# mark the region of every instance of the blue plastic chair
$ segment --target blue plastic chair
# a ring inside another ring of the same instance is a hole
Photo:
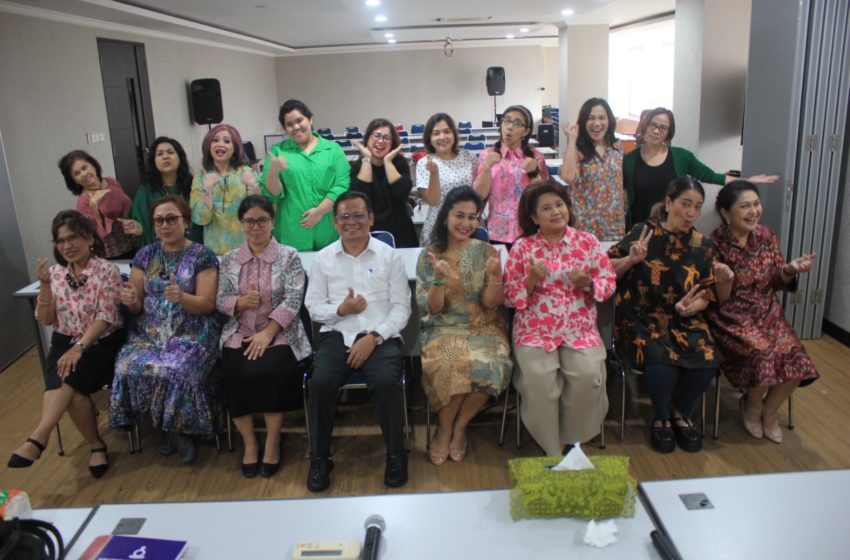
[[[486,135],[484,134],[470,134],[467,139],[469,141],[481,141],[486,142]]]
[[[473,234],[473,238],[486,242],[489,242],[489,234],[487,229],[481,226],[478,226]]]
[[[346,138],[349,139],[362,139],[363,137],[362,133],[358,132],[347,132],[346,134]]]
[[[465,128],[459,128],[458,133],[462,135],[467,135],[471,133],[471,128],[467,127]]]
[[[411,127],[411,133],[414,134],[420,134],[424,133],[425,124],[413,124]]]
[[[407,137],[401,137],[400,140],[401,144],[409,144],[410,142],[409,138]]]
[[[360,131],[359,127],[355,126],[351,126],[353,127],[346,127],[346,133],[349,133],[360,132]]]
[[[409,135],[408,131],[404,130],[400,130],[402,131],[398,131],[399,136],[402,137],[408,137]]]
[[[329,128],[321,128],[317,130],[318,134],[324,137],[324,136],[329,135],[333,136],[332,130]]]
[[[372,237],[387,244],[393,248],[397,247],[395,241],[393,234],[387,231],[381,230],[378,230],[370,232]]]
[[[487,148],[484,142],[466,142],[463,147],[467,150],[476,151],[483,151]]]
[[[472,121],[459,121],[458,123],[458,127],[462,129],[471,129],[472,127]]]
[[[346,139],[348,140],[338,140],[336,141],[340,147],[349,147],[353,146],[351,140]]]

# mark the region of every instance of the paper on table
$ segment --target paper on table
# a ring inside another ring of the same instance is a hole
[[[615,542],[618,540],[616,534],[618,530],[613,520],[608,520],[597,524],[593,519],[588,524],[583,540],[584,543],[591,546],[603,547]]]
[[[551,467],[552,470],[561,471],[592,469],[595,467],[594,466],[581,449],[579,442],[576,442],[573,447],[563,459],[561,462],[556,465]]]

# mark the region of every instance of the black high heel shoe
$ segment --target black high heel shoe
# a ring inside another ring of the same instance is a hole
[[[262,462],[260,468],[260,476],[264,478],[269,478],[275,474],[279,469],[281,465],[282,461],[282,446],[280,443],[278,446],[279,453],[279,457],[277,463],[270,463]]]
[[[241,462],[241,471],[242,475],[246,478],[254,478],[260,471],[261,459],[263,451],[260,447],[258,451],[257,461],[253,463],[249,463]]]
[[[91,449],[91,454],[98,453],[102,453],[106,456],[107,462],[103,464],[88,467],[90,472],[94,478],[99,479],[108,471],[109,467],[108,457],[107,452],[107,448],[106,446],[94,449]]]
[[[46,448],[46,446],[40,442],[32,438],[27,438],[26,442],[31,444],[38,449],[38,456],[34,459],[29,459],[17,454],[13,453],[10,458],[7,464],[7,467],[12,468],[26,468],[31,466],[34,462],[34,461],[39,459]]]

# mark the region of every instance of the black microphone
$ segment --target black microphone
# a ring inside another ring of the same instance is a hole
[[[385,527],[385,520],[379,515],[375,514],[368,517],[364,524],[366,531],[365,539],[362,556],[362,560],[377,560],[381,534]]]

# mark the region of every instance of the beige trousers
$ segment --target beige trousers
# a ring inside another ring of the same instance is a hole
[[[605,348],[601,346],[578,350],[563,345],[551,352],[535,347],[518,345],[513,349],[518,366],[515,370],[513,383],[521,395],[521,413],[523,422],[531,435],[547,454],[553,456],[562,454],[564,445],[588,441],[600,433],[600,428],[608,410],[608,401],[606,390]]]

